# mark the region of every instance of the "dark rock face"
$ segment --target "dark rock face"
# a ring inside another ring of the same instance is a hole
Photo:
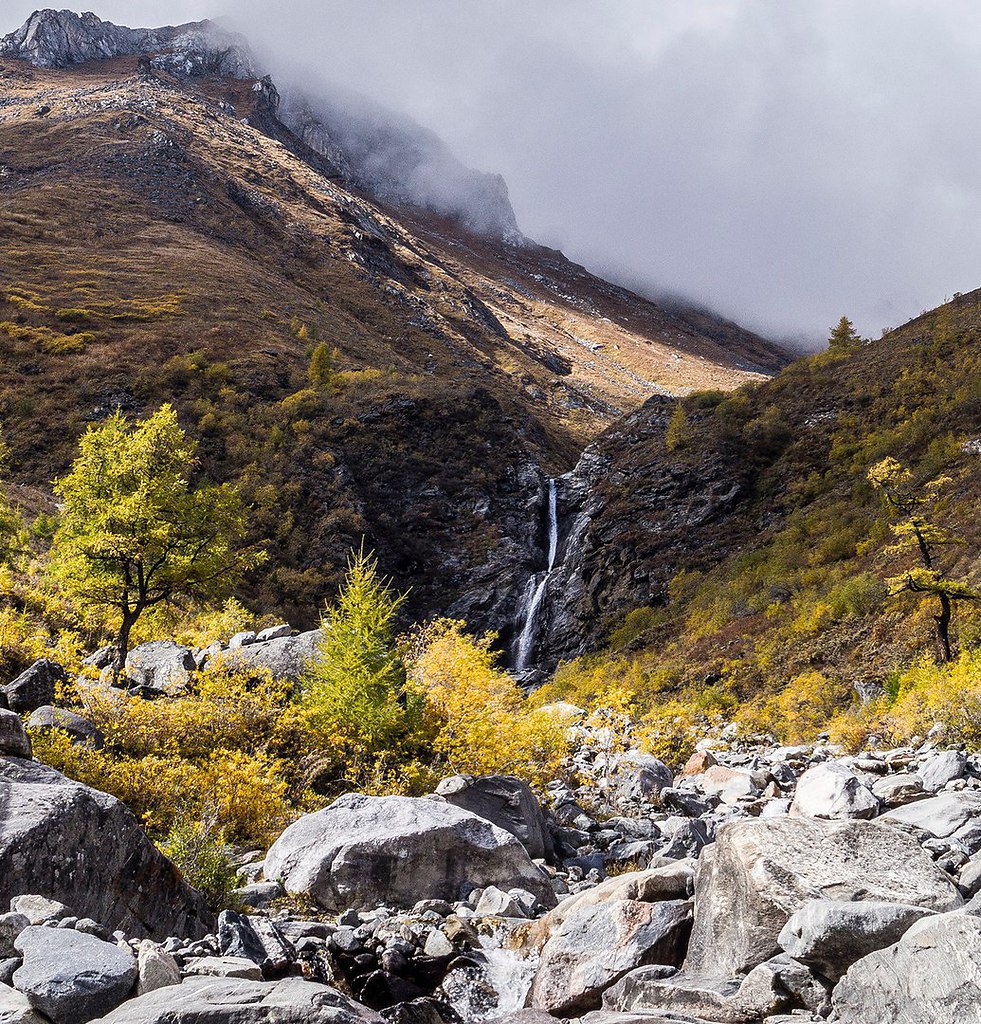
[[[70,780],[49,767],[22,759],[0,759],[0,905],[25,892],[41,894],[68,904],[75,912],[132,935],[161,939],[174,934],[197,936],[205,934],[214,922],[201,896],[183,882],[177,870],[150,842],[129,810],[117,799]]]
[[[68,682],[67,672],[58,664],[48,659],[41,659],[33,664],[23,673],[7,685],[5,689],[7,704],[11,710],[20,713],[31,712],[42,706],[54,703],[56,696],[56,686]]]

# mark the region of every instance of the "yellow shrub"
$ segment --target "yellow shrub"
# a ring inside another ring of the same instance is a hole
[[[735,720],[744,731],[773,734],[782,742],[795,744],[815,740],[819,734],[827,729],[835,715],[847,708],[851,698],[851,688],[839,680],[830,680],[816,670],[796,676],[775,696],[752,701],[743,706]]]
[[[474,774],[513,773],[533,783],[544,783],[555,776],[568,749],[562,724],[530,707],[511,677],[495,667],[492,634],[475,639],[465,634],[463,622],[441,619],[423,631],[408,662],[409,679],[426,700],[426,722],[435,750],[445,757],[454,771]]]

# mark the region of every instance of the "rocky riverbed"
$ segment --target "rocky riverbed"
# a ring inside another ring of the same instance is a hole
[[[640,1022],[767,1024],[828,1020],[849,1024],[981,1022],[981,755],[944,747],[939,734],[912,748],[845,754],[828,745],[785,747],[739,741],[731,734],[705,740],[678,774],[570,705],[552,705],[575,741],[571,778],[536,794],[517,778],[451,776],[425,798],[348,794],[291,824],[268,850],[244,856],[236,906],[215,918],[119,802],[34,761],[20,714],[0,710],[0,902],[0,1014],[1,1024],[225,1024],[380,1020],[411,1024],[570,1019],[596,1024]],[[143,689],[170,690],[201,654],[166,648],[136,650],[132,675]],[[48,696],[54,669],[42,663],[5,690],[6,701],[22,710]],[[33,710],[34,726],[67,728],[81,743],[94,741],[83,719],[48,704]],[[240,638],[233,649],[283,658],[309,637]]]

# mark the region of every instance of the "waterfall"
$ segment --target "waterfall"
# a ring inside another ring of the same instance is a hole
[[[518,618],[523,624],[518,636],[514,664],[515,670],[522,671],[528,668],[534,649],[537,636],[538,612],[545,596],[548,580],[555,566],[558,547],[557,487],[555,479],[550,479],[548,494],[548,558],[547,567],[543,572],[537,573],[530,578],[520,606],[521,612]]]

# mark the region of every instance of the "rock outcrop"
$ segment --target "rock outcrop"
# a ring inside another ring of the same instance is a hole
[[[16,758],[0,759],[0,905],[24,893],[39,893],[68,904],[76,913],[138,936],[163,938],[173,934],[204,935],[213,921],[201,896],[183,882],[177,870],[150,842],[129,810],[115,798],[68,779],[47,766]]]

